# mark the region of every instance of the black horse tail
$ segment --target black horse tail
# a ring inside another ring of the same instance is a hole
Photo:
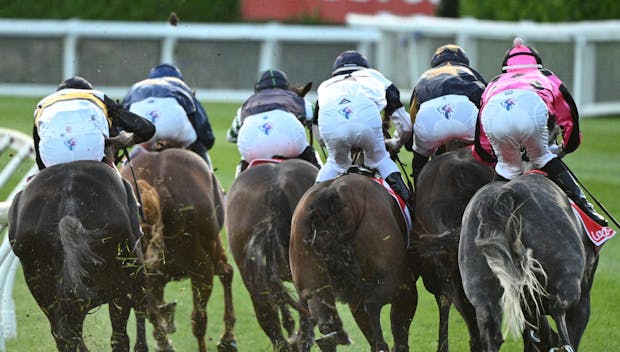
[[[533,257],[532,250],[524,246],[521,235],[521,219],[518,213],[520,205],[516,203],[512,191],[505,187],[490,188],[489,200],[480,202],[478,206],[477,213],[480,224],[475,243],[484,255],[490,268],[497,277],[504,290],[501,300],[502,307],[505,314],[504,320],[506,332],[516,337],[520,336],[527,322],[521,304],[530,298],[535,302],[536,316],[540,313],[539,303],[541,296],[547,295],[543,284],[539,281],[538,276],[546,280],[546,274],[541,264]]]
[[[249,275],[262,287],[266,287],[275,302],[282,302],[289,305],[298,311],[307,313],[289,293],[280,276],[279,269],[282,265],[288,265],[288,251],[290,240],[292,210],[284,204],[288,202],[284,193],[277,185],[273,185],[266,195],[266,205],[267,213],[264,219],[255,226],[255,230],[248,242],[246,249],[246,255],[244,265]]]
[[[63,274],[68,282],[77,285],[81,283],[83,278],[88,276],[87,266],[98,265],[104,261],[93,249],[90,244],[93,239],[96,238],[97,230],[89,230],[84,227],[79,219],[73,216],[65,216],[59,221],[58,228],[64,255]]]
[[[362,272],[360,264],[355,257],[354,250],[352,246],[355,226],[347,224],[347,219],[343,212],[344,205],[342,200],[336,191],[330,188],[324,188],[308,211],[309,221],[311,227],[304,242],[314,250],[324,263],[334,295],[339,301],[350,302],[355,293],[359,293],[362,288],[361,281]]]

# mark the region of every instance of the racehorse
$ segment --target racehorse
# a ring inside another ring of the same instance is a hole
[[[475,160],[469,147],[449,151],[434,158],[424,167],[418,178],[417,186],[413,241],[412,245],[417,269],[421,276],[426,289],[434,295],[439,309],[439,336],[437,352],[448,352],[448,328],[450,307],[453,303],[466,322],[470,337],[470,348],[472,352],[480,350],[480,340],[476,320],[475,311],[465,296],[458,267],[458,244],[460,233],[462,215],[470,199],[478,189],[493,180],[494,174],[493,169]]]
[[[229,245],[245,285],[249,292],[259,324],[271,342],[275,351],[290,351],[291,347],[283,335],[282,327],[290,338],[294,336],[295,322],[288,309],[289,305],[298,308],[296,302],[288,293],[282,282],[292,281],[289,263],[289,241],[292,214],[299,200],[307,189],[313,185],[318,171],[316,167],[306,161],[298,159],[290,159],[273,163],[265,163],[250,167],[239,175],[232,184],[227,198],[226,211],[226,227]],[[279,316],[279,311],[282,317],[282,322]]]
[[[391,327],[395,345],[392,351],[408,351],[409,328],[417,306],[416,275],[409,269],[407,251],[407,228],[405,220],[397,203],[384,187],[370,177],[358,174],[346,174],[335,179],[317,184],[306,192],[294,212],[291,226],[290,262],[294,283],[297,289],[302,307],[308,307],[312,317],[303,314],[300,321],[299,350],[308,351],[313,344],[314,326],[318,323],[319,331],[324,335],[316,340],[322,351],[335,351],[338,344],[351,344],[336,310],[335,300],[347,303],[357,324],[363,333],[373,351],[388,351],[388,346],[384,339],[380,322],[380,309],[387,304],[391,304]]]
[[[150,220],[144,222],[151,229],[157,229],[159,223],[163,234],[163,242],[149,231],[144,234],[151,237],[144,240],[148,266],[149,318],[154,327],[153,335],[157,342],[157,349],[168,351],[175,350],[166,334],[176,331],[173,320],[174,303],[164,303],[164,289],[168,282],[187,278],[191,280],[193,303],[192,320],[192,331],[197,340],[199,352],[206,351],[205,338],[207,323],[206,305],[212,292],[213,276],[217,273],[224,288],[225,322],[225,331],[218,345],[219,350],[237,350],[233,328],[236,320],[232,300],[232,283],[233,271],[227,260],[226,254],[219,235],[224,221],[224,200],[222,187],[206,163],[197,154],[185,149],[172,148],[159,151],[141,151],[135,154],[129,163],[125,164],[121,172],[126,179],[133,180],[132,171],[137,179],[144,181],[155,190],[157,196],[145,205],[145,214],[151,212]],[[147,208],[158,204],[161,208],[154,211]],[[157,211],[161,212],[161,221],[157,220]]]
[[[138,228],[138,207],[130,185],[111,167],[99,161],[75,161],[49,167],[38,173],[14,199],[9,212],[9,238],[14,252],[20,260],[27,285],[34,298],[49,320],[58,351],[89,351],[82,338],[83,323],[86,315],[90,310],[108,302],[112,329],[112,351],[130,351],[129,338],[126,331],[127,322],[132,307],[136,310],[137,332],[135,351],[148,351],[145,332],[145,317],[144,278],[141,262],[131,249],[135,243],[131,239]]]
[[[508,332],[523,336],[526,351],[576,351],[586,327],[590,312],[590,293],[598,260],[598,255],[563,191],[546,177],[536,174],[526,174],[508,182],[493,182],[480,189],[471,200],[464,212],[460,240],[458,261],[462,276],[465,293],[475,308],[484,351],[498,351],[503,341],[500,323],[503,315]],[[550,328],[545,315],[551,315],[558,329],[558,336]]]

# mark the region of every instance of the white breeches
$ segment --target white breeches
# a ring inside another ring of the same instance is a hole
[[[152,144],[165,140],[173,142],[184,148],[196,141],[197,135],[189,120],[186,112],[180,105],[175,98],[169,97],[164,98],[152,97],[131,104],[130,111],[139,115],[149,120],[155,125],[156,131],[152,138],[145,143]]]
[[[518,176],[524,171],[521,156],[521,148],[525,148],[533,168],[541,168],[556,156],[548,148],[549,134],[547,123],[548,119],[548,109],[543,100],[534,92],[527,90],[510,90],[496,94],[490,99],[484,107],[481,116],[482,125],[498,159],[495,169],[499,175],[508,179],[512,179]]]

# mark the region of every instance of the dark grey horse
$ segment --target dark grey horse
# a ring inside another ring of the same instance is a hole
[[[98,161],[76,161],[69,163],[59,164],[42,170],[14,199],[9,212],[9,236],[13,250],[21,262],[27,286],[38,304],[48,318],[59,351],[88,351],[82,337],[83,321],[90,310],[108,302],[112,327],[112,352],[129,351],[129,338],[126,331],[126,325],[132,307],[136,309],[138,326],[136,351],[147,351],[145,332],[145,302],[142,264],[130,249],[136,242],[129,239],[139,231],[137,203],[131,188],[112,167]]]
[[[460,233],[462,215],[471,197],[483,186],[492,181],[494,173],[491,168],[475,160],[469,147],[450,151],[432,159],[424,168],[420,174],[417,182],[414,233],[412,247],[415,254],[416,268],[422,277],[425,288],[435,296],[439,311],[439,338],[437,351],[448,352],[448,327],[450,307],[453,303],[465,320],[469,330],[471,351],[479,351],[480,347],[479,335],[476,322],[475,311],[465,296],[458,267],[458,244]]]
[[[475,308],[484,351],[498,351],[504,340],[500,327],[503,317],[509,332],[515,335],[523,334],[526,351],[576,351],[588,322],[590,311],[590,293],[598,260],[598,255],[573,211],[563,191],[543,175],[529,174],[515,179],[508,183],[494,182],[480,189],[471,200],[464,213],[459,249],[459,265],[466,295]],[[556,323],[559,337],[550,330],[545,315],[550,315]]]

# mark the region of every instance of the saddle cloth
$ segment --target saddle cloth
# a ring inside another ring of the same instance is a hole
[[[263,158],[258,158],[260,159],[254,159],[249,163],[248,168],[262,164],[269,163],[280,163],[286,159]]]
[[[411,215],[408,209],[404,200],[395,192],[391,188],[383,178],[379,177],[372,177],[373,180],[383,186],[388,192],[396,201],[406,222],[407,232],[411,234],[413,223],[412,225],[412,220]]]
[[[602,245],[617,233],[611,228],[602,226],[597,223],[588,216],[571,200],[570,201],[571,205],[575,214],[580,220],[591,242],[595,245],[598,251]]]

